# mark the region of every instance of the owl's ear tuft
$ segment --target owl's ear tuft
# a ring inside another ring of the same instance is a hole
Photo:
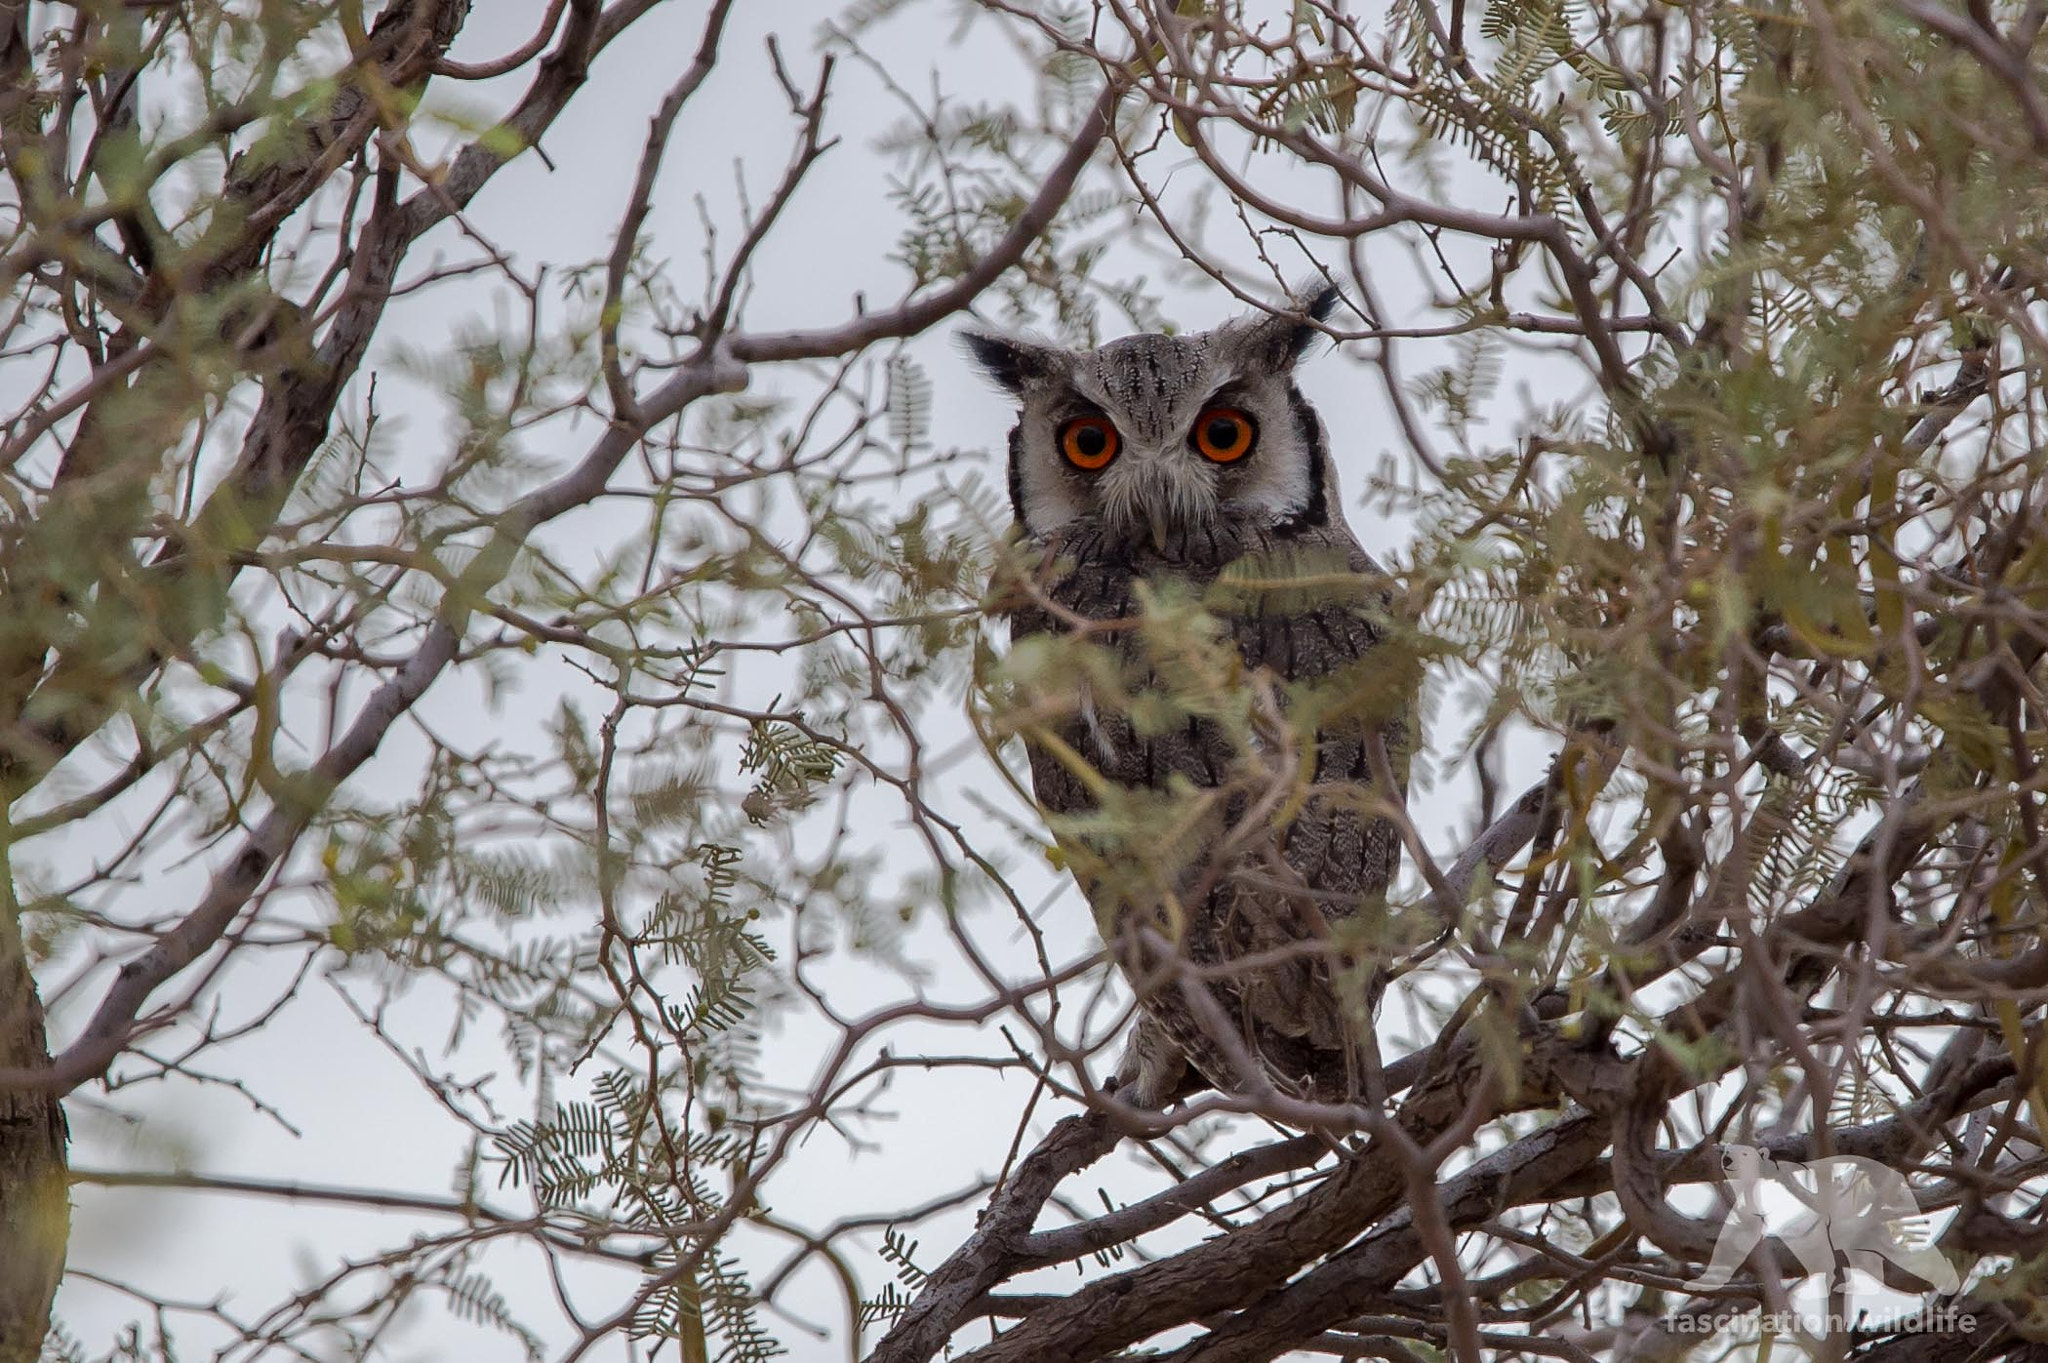
[[[1335,285],[1323,282],[1295,289],[1294,306],[1304,317],[1318,323],[1326,321],[1341,300],[1341,294]],[[1292,364],[1298,361],[1308,348],[1322,334],[1316,327],[1297,321],[1287,335],[1287,363]]]
[[[1316,322],[1326,322],[1342,298],[1340,290],[1333,283],[1319,282],[1309,284],[1296,290],[1295,295],[1299,309]]]
[[[1343,296],[1334,285],[1318,282],[1295,290],[1286,311],[1256,315],[1243,324],[1249,345],[1267,367],[1278,370],[1291,369],[1322,333],[1313,323],[1324,322],[1333,312]]]
[[[958,333],[958,340],[966,352],[994,383],[1013,395],[1020,395],[1026,386],[1049,377],[1058,371],[1061,353],[1052,348],[1016,338],[983,331],[966,330]]]

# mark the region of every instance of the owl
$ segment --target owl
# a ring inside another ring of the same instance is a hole
[[[1082,353],[1012,336],[974,332],[961,338],[975,361],[1020,407],[1008,444],[1008,487],[1025,567],[999,599],[1016,652],[1038,638],[1084,639],[1098,651],[1080,661],[1042,669],[1023,730],[1035,793],[1141,1008],[1117,1078],[1124,1095],[1153,1108],[1208,1085],[1244,1093],[1252,1067],[1288,1095],[1338,1102],[1358,1092],[1357,1039],[1370,1021],[1354,950],[1360,915],[1382,904],[1401,852],[1389,798],[1406,790],[1408,668],[1382,642],[1390,625],[1384,577],[1344,524],[1325,427],[1291,376],[1339,296],[1326,288],[1298,298],[1288,314],[1257,313],[1201,335],[1133,335]],[[1172,608],[1190,621],[1179,636],[1143,623]]]

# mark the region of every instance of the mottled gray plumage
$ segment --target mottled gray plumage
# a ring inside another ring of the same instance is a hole
[[[1009,489],[1028,560],[1041,565],[1036,592],[1017,592],[1009,611],[1013,641],[1071,632],[1074,620],[1128,620],[1143,614],[1139,583],[1201,592],[1237,647],[1250,686],[1268,669],[1277,694],[1318,695],[1313,774],[1288,798],[1269,798],[1245,779],[1244,757],[1215,719],[1192,715],[1162,730],[1097,695],[1077,670],[1062,712],[1028,744],[1035,795],[1051,816],[1081,816],[1096,808],[1095,776],[1130,790],[1164,791],[1179,777],[1199,790],[1223,791],[1182,842],[1147,853],[1165,868],[1165,883],[1118,873],[1131,856],[1089,846],[1072,818],[1056,823],[1108,940],[1143,1006],[1122,1075],[1142,1103],[1161,1105],[1199,1075],[1222,1089],[1242,1089],[1229,1038],[1284,1091],[1330,1099],[1355,1091],[1354,1042],[1369,1021],[1357,990],[1339,990],[1329,930],[1383,893],[1397,866],[1400,839],[1389,820],[1374,814],[1373,725],[1398,783],[1406,784],[1406,722],[1371,654],[1383,636],[1385,597],[1378,568],[1351,536],[1337,507],[1335,470],[1321,422],[1290,376],[1316,329],[1295,317],[1260,314],[1203,335],[1134,335],[1084,354],[1013,338],[971,333],[965,341],[990,376],[1019,399],[1020,418],[1010,437]],[[1133,629],[1097,636],[1115,651],[1125,697],[1173,687],[1174,656],[1154,657]],[[1220,407],[1253,422],[1250,451],[1224,464],[1201,454],[1197,438]],[[1063,453],[1062,430],[1106,418],[1119,442],[1108,465],[1091,471]],[[1192,973],[1146,950],[1144,926],[1197,969]],[[1273,768],[1286,749],[1277,733],[1254,737]],[[1336,301],[1328,290],[1299,305],[1319,321]],[[1271,590],[1291,575],[1313,586]],[[1380,703],[1350,702],[1377,691]]]

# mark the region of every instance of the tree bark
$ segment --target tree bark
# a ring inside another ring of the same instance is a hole
[[[0,1089],[0,1363],[26,1363],[37,1358],[50,1325],[52,1302],[64,1262],[70,1225],[64,1116],[55,1093],[39,1089]],[[0,934],[0,1071],[47,1068],[49,1059],[42,1006],[31,975],[4,851],[0,851]]]

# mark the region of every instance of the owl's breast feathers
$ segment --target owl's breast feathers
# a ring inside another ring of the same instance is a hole
[[[1285,1090],[1331,1098],[1350,1088],[1348,1055],[1366,1018],[1360,989],[1338,989],[1348,955],[1331,930],[1385,890],[1398,864],[1399,837],[1391,821],[1373,810],[1388,794],[1374,778],[1371,735],[1377,732],[1396,783],[1406,788],[1408,678],[1370,655],[1385,633],[1387,596],[1377,566],[1340,526],[1281,536],[1258,524],[1218,524],[1176,539],[1163,552],[1112,541],[1092,522],[1079,522],[1031,547],[1043,554],[1042,600],[1026,599],[1009,611],[1013,641],[1072,634],[1075,620],[1136,622],[1146,607],[1138,585],[1198,598],[1242,658],[1237,683],[1250,686],[1263,668],[1300,724],[1314,723],[1313,762],[1283,763],[1284,738],[1203,710],[1199,681],[1174,670],[1201,666],[1199,653],[1183,654],[1129,628],[1091,634],[1112,659],[1118,686],[1102,687],[1100,665],[1048,667],[1053,691],[1071,691],[1027,741],[1035,791],[1149,1017],[1211,1083],[1234,1089],[1232,1064],[1194,1011],[1229,1019],[1253,1058]],[[1159,795],[1134,831],[1101,818],[1106,788]],[[1181,970],[1145,951],[1137,928],[1174,943]],[[1219,1009],[1190,1009],[1184,989],[1197,977]],[[1159,1071],[1148,1076],[1149,1101],[1163,1100],[1175,1079]],[[1193,793],[1167,801],[1183,781]],[[1287,770],[1292,789],[1273,788]]]

